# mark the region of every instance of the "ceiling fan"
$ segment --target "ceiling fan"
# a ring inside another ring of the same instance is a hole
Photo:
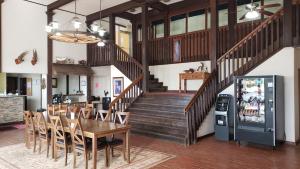
[[[252,1],[249,5],[248,3],[245,8],[247,12],[238,20],[244,20],[245,18],[250,19],[254,19],[260,16],[260,14],[266,15],[268,16],[272,16],[274,13],[267,11],[264,9],[269,8],[278,7],[282,5],[280,3],[276,3],[270,4],[259,6],[259,4],[258,3],[254,3],[253,0]]]

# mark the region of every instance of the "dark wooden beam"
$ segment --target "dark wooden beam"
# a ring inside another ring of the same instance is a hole
[[[229,48],[233,47],[235,45],[236,41],[236,33],[235,29],[237,24],[237,9],[236,0],[228,0],[228,22],[229,32],[229,36],[228,40]]]
[[[136,54],[137,55],[136,51],[137,47],[136,49],[137,37],[137,25],[135,21],[131,21],[132,27],[132,56],[135,58],[137,58]]]
[[[128,12],[121,12],[123,13],[115,14],[115,16],[125,19],[130,20],[130,21],[135,20],[135,15]]]
[[[101,19],[113,14],[117,15],[124,12],[129,10],[133,8],[135,8],[141,6],[141,4],[137,2],[131,1],[129,1],[124,3],[102,10],[102,14],[101,12],[102,17]],[[87,21],[91,21],[99,20],[100,18],[99,12],[95,12],[95,13],[88,15],[86,18]]]
[[[115,21],[115,17],[114,15],[110,15],[109,18],[109,29],[110,39],[112,43],[115,43],[116,39],[116,31],[115,27],[116,27]],[[115,51],[113,47],[111,51],[110,49],[111,55],[111,64],[114,65],[115,61]]]
[[[5,0],[0,0],[0,72],[2,72],[2,4],[4,1]]]
[[[47,56],[48,54],[47,61],[47,67],[48,71],[47,78],[47,102],[48,104],[52,104],[52,76],[53,52],[53,41],[49,38],[48,37],[47,44]],[[47,22],[48,24],[53,21],[53,15],[54,15],[53,11],[47,11]]]
[[[218,40],[218,17],[217,4],[217,0],[210,0],[210,7],[211,19],[210,40],[210,53],[211,67],[211,71],[215,70],[217,67],[217,62]]]
[[[283,26],[284,31],[283,32],[283,44],[285,47],[292,46],[293,42],[293,37],[292,30],[293,22],[292,24],[293,13],[292,11],[293,5],[291,0],[284,0],[284,18],[283,22],[284,28]]]
[[[52,11],[61,7],[70,3],[74,1],[75,0],[58,0],[52,3],[47,6],[47,11]]]
[[[149,90],[148,84],[149,80],[149,74],[148,57],[148,49],[149,45],[148,38],[148,30],[149,26],[148,17],[148,5],[146,4],[145,3],[142,7],[142,19],[141,17],[142,23],[142,64],[144,68],[144,72],[143,73],[144,77],[143,82],[143,90],[144,92],[148,92]]]

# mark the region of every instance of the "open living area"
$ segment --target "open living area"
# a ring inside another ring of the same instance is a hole
[[[71,168],[94,169],[104,168],[119,169],[300,169],[300,0],[91,0],[0,0],[0,169],[67,169]]]

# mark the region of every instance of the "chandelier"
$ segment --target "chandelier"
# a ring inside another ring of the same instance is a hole
[[[45,28],[46,32],[48,33],[48,37],[53,40],[69,43],[84,44],[93,44],[97,43],[97,45],[101,47],[105,46],[106,41],[104,37],[107,36],[107,32],[101,25],[101,16],[102,18],[101,11],[101,0],[100,1],[100,21],[99,25],[96,21],[89,27],[83,22],[80,19],[77,15],[77,0],[75,0],[75,11],[74,9],[75,16],[70,20],[64,24],[58,23],[60,22],[54,21],[50,22]],[[87,30],[85,31],[82,30]]]

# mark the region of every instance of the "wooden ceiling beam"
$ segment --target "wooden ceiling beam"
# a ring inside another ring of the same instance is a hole
[[[75,0],[58,0],[54,2],[48,5],[47,4],[47,9],[48,11],[52,11],[61,7],[70,3],[74,1]]]
[[[125,19],[130,20],[130,21],[135,20],[135,15],[128,12],[123,12],[121,13],[115,14],[115,16]]]
[[[102,11],[102,18],[100,19],[110,16],[108,15],[113,15],[113,14],[117,15],[124,12],[129,10],[133,8],[137,8],[137,7],[141,6],[141,4],[137,2],[133,1],[130,1],[123,3],[103,10]],[[99,12],[95,12],[95,13],[88,15],[86,18],[87,21],[90,22],[97,20],[99,20],[100,18]]]

